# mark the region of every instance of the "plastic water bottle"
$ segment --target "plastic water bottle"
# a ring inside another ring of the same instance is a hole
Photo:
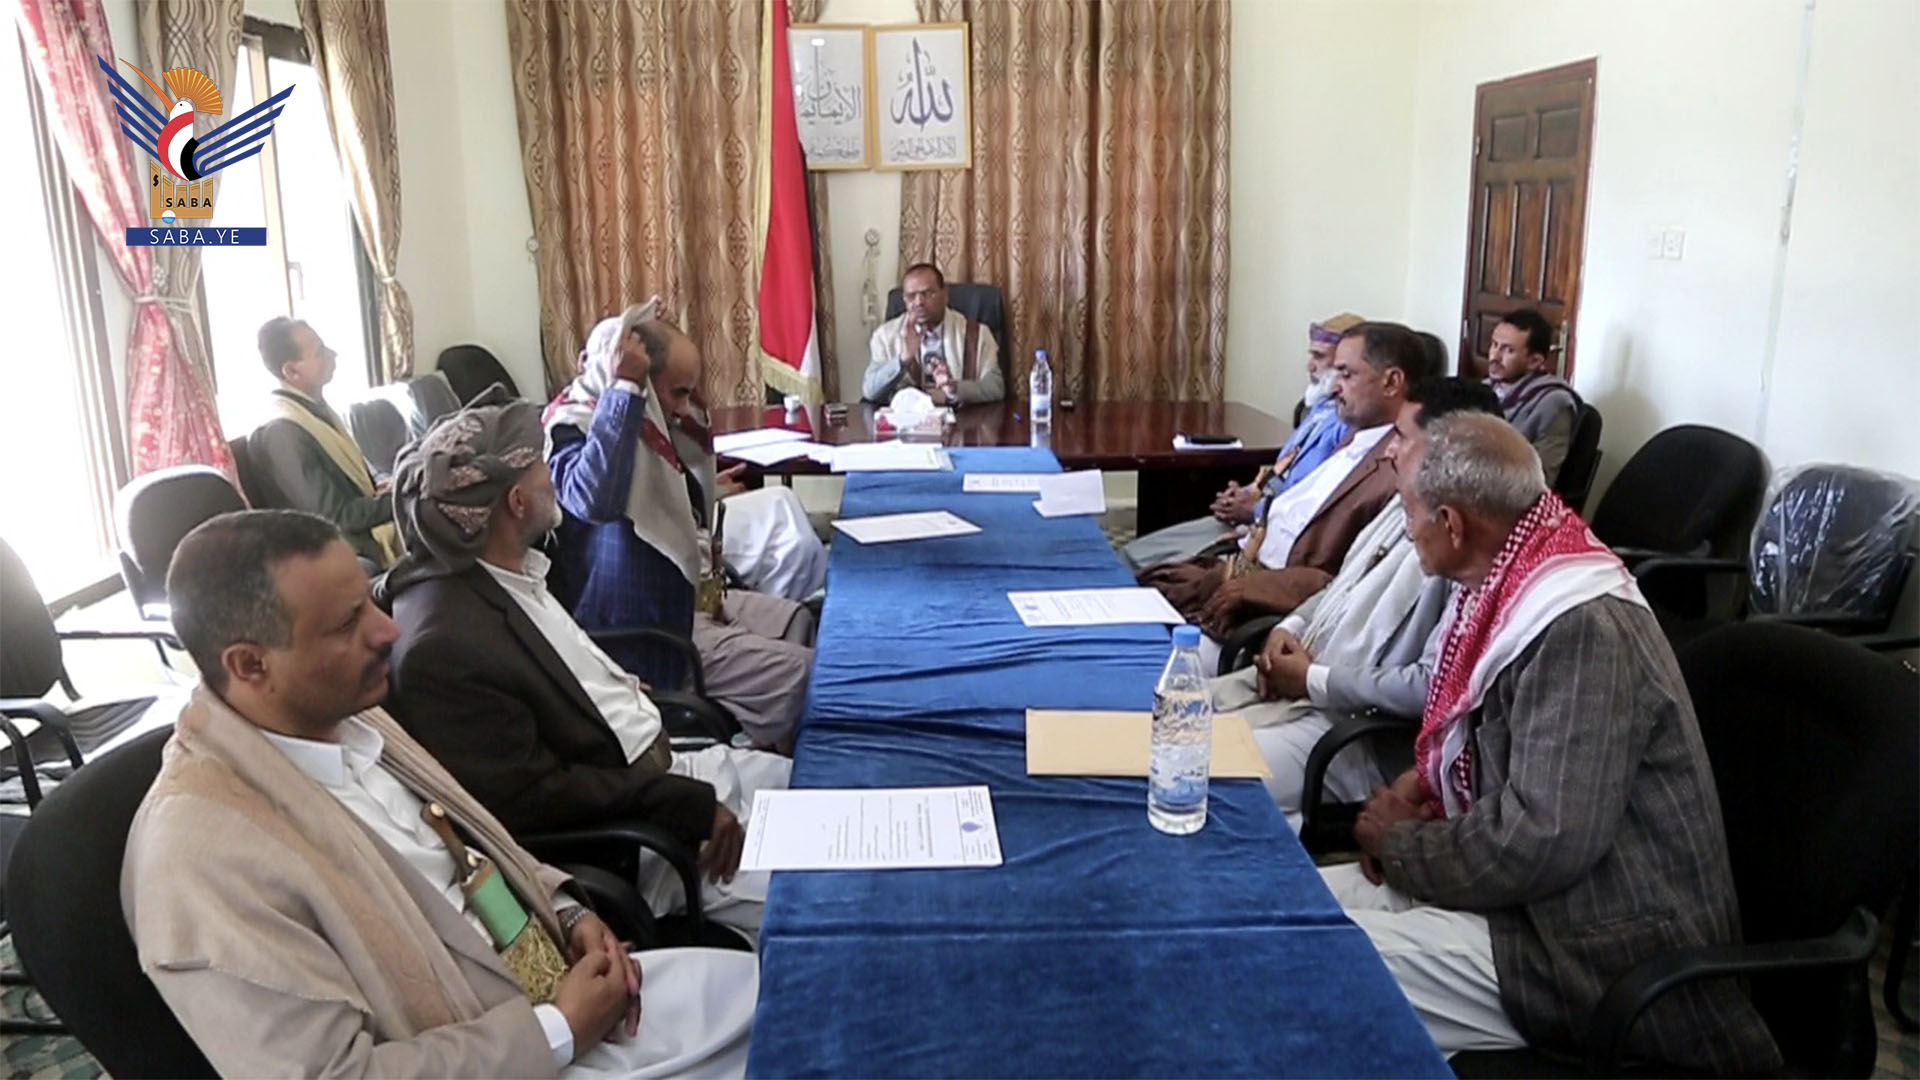
[[[1035,425],[1049,425],[1051,420],[1051,405],[1053,378],[1046,350],[1040,349],[1035,351],[1035,357],[1030,376],[1030,409],[1031,423]]]
[[[1174,628],[1172,653],[1156,687],[1152,724],[1148,808],[1149,821],[1157,830],[1181,836],[1199,831],[1206,823],[1210,765],[1213,709],[1210,692],[1199,653],[1200,629],[1188,624]]]

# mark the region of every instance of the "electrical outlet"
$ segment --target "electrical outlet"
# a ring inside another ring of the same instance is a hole
[[[1644,248],[1646,258],[1650,260],[1658,260],[1663,258],[1664,242],[1664,232],[1659,229],[1649,229],[1646,236]]]
[[[1684,251],[1685,233],[1684,229],[1672,228],[1664,231],[1662,238],[1662,258],[1678,261],[1683,259]]]

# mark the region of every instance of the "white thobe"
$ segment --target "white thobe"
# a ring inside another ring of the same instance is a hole
[[[1285,569],[1292,548],[1328,498],[1337,490],[1355,468],[1392,429],[1391,424],[1355,431],[1345,444],[1304,478],[1274,498],[1267,515],[1265,537],[1256,557],[1263,566],[1272,569]]]

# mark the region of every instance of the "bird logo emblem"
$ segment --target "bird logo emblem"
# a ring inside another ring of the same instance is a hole
[[[196,137],[196,119],[202,114],[221,116],[226,108],[220,89],[210,77],[196,68],[178,67],[164,71],[159,83],[129,61],[119,61],[135,73],[159,101],[158,106],[102,56],[95,59],[108,78],[123,136],[153,157],[153,217],[170,226],[180,218],[209,218],[212,213],[212,186],[207,177],[260,153],[293,88],[286,88],[206,132]]]

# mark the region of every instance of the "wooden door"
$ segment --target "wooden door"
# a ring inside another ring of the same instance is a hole
[[[1534,307],[1556,326],[1555,360],[1563,376],[1571,379],[1577,336],[1577,315],[1595,95],[1596,60],[1589,60],[1479,86],[1476,93],[1470,219],[1458,366],[1461,375],[1484,375],[1491,334],[1503,313]]]

